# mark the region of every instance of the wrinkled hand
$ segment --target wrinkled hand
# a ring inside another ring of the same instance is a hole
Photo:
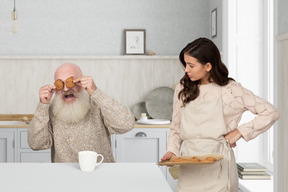
[[[48,104],[50,101],[56,89],[56,87],[52,85],[44,85],[46,86],[42,86],[39,91],[39,94],[40,102],[44,104]]]
[[[169,151],[162,157],[161,161],[170,160],[171,158],[177,156],[175,154]],[[171,167],[173,166],[169,166],[167,167]]]
[[[242,135],[239,131],[238,129],[235,130],[230,132],[224,136],[226,140],[232,148],[236,147],[236,143],[242,136]]]
[[[82,87],[83,87],[84,91],[85,89],[89,95],[92,95],[93,93],[97,88],[94,82],[92,77],[90,76],[83,76],[74,80],[73,81],[73,82]]]

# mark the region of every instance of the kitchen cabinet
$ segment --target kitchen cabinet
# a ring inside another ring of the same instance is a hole
[[[1,128],[0,131],[0,161],[1,163],[6,162],[14,162],[15,156],[15,134],[17,130],[15,129],[7,128]]]
[[[162,128],[134,128],[134,129],[124,134],[120,135],[116,135],[115,140],[115,150],[116,162],[126,162],[157,163],[162,157],[166,150],[166,130]],[[165,167],[160,167],[164,175],[166,176],[166,171]]]
[[[152,163],[158,163],[166,152],[167,139],[169,130],[169,128],[143,128],[135,128],[127,133],[120,135],[115,135],[115,162],[125,162],[130,163],[132,162],[143,163],[147,162]],[[177,180],[173,180],[166,166],[159,166],[164,176],[168,182],[173,191],[176,191]]]
[[[169,171],[169,167],[167,167],[167,178],[166,176],[167,181],[174,192],[176,192],[178,179],[174,180]],[[167,140],[168,142],[169,129],[167,132]]]
[[[49,150],[45,150],[35,151],[30,148],[28,144],[27,137],[27,128],[18,128],[17,131],[17,142],[16,146],[17,150],[16,154],[17,154],[16,162],[25,163],[31,163],[33,162],[38,163],[42,163],[51,162],[51,153],[49,148]]]
[[[29,163],[36,162],[34,163],[41,162],[51,162],[51,159],[50,150],[33,151],[29,146],[27,140],[27,128],[0,128],[0,162],[10,162]]]

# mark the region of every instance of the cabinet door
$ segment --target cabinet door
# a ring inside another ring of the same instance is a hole
[[[27,129],[25,128],[19,128],[18,131],[18,142],[17,149],[17,162],[26,163],[33,163],[31,162],[40,163],[44,163],[51,162],[51,156],[50,149],[48,150],[44,150],[34,151],[29,147],[27,139]]]
[[[171,188],[174,192],[176,192],[177,187],[178,179],[174,180],[169,171],[169,167],[165,168],[167,169],[167,178],[166,176],[167,181],[169,184]],[[169,131],[167,131],[167,141],[168,143],[168,139]]]
[[[160,129],[154,128],[151,129],[147,128],[136,128],[131,131],[122,135],[116,135],[116,144],[115,148],[116,162],[140,162],[157,163],[161,159],[164,154],[166,150],[166,130],[159,128]],[[160,168],[166,179],[166,167],[160,167]]]
[[[14,158],[15,148],[14,149],[15,130],[11,129],[9,130],[5,129],[1,129],[0,132],[0,162],[14,162]]]

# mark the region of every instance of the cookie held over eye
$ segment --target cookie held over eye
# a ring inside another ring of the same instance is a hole
[[[65,82],[68,89],[69,88],[73,88],[76,84],[73,82],[74,78],[72,77],[68,77],[70,78],[67,78]]]
[[[59,91],[63,89],[64,85],[63,81],[62,81],[59,79],[55,81],[54,84],[57,90]]]

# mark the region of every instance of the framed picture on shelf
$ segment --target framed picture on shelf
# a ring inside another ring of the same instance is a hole
[[[125,29],[124,32],[124,43],[125,45],[124,50],[124,54],[127,55],[144,55],[145,53],[145,42],[146,40],[145,29]]]
[[[212,9],[211,16],[211,34],[212,38],[216,37],[217,35],[217,9],[216,7],[213,11]]]

